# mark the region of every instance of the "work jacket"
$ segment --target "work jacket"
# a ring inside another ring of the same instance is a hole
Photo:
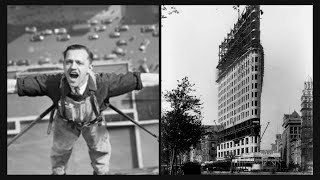
[[[129,72],[125,74],[105,73],[95,73],[96,84],[94,81],[89,75],[88,84],[84,93],[82,96],[76,96],[72,95],[70,86],[69,86],[67,81],[62,73],[57,74],[53,75],[45,75],[29,76],[22,78],[17,78],[18,96],[47,96],[52,99],[53,103],[57,106],[60,99],[63,94],[61,93],[66,93],[66,96],[76,101],[81,101],[85,99],[90,95],[90,91],[94,91],[94,94],[96,98],[99,109],[101,111],[105,110],[107,107],[104,101],[109,99],[111,97],[121,95],[134,90],[139,90],[143,88],[139,72]],[[60,83],[64,83],[63,87]]]

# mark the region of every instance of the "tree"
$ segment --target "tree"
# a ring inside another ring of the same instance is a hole
[[[175,14],[179,14],[179,12],[175,6],[163,5],[161,5],[161,16],[162,22],[171,15]],[[163,23],[161,26],[163,27]]]
[[[194,84],[190,83],[187,77],[183,77],[182,81],[178,81],[178,87],[170,91],[166,91],[164,94],[164,99],[170,103],[171,110],[164,110],[161,114],[161,152],[162,156],[161,157],[161,161],[164,162],[169,163],[169,173],[173,175],[173,166],[176,160],[176,156],[189,151],[191,146],[195,146],[199,141],[204,132],[204,129],[201,123],[202,118],[201,111],[202,109],[200,99],[190,93],[196,92],[193,88]]]

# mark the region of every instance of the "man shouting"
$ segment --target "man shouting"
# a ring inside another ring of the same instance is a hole
[[[64,70],[64,74],[29,76],[15,80],[10,78],[8,81],[8,93],[18,93],[19,96],[47,96],[51,98],[56,108],[56,112],[54,117],[53,142],[51,153],[52,175],[64,175],[66,172],[68,161],[72,152],[73,146],[81,134],[86,142],[89,150],[89,154],[95,175],[101,175],[108,174],[109,168],[109,161],[111,153],[111,147],[108,133],[104,119],[101,112],[107,108],[105,103],[109,98],[127,93],[134,90],[140,90],[144,87],[149,86],[154,86],[159,84],[159,74],[133,72],[129,72],[125,74],[103,73],[94,73],[92,64],[93,56],[92,52],[85,46],[76,44],[67,47],[63,54],[64,60],[63,64]]]

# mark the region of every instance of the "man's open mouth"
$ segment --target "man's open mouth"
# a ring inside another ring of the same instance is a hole
[[[79,74],[75,72],[72,72],[68,75],[70,75],[70,78],[74,79],[78,78]]]

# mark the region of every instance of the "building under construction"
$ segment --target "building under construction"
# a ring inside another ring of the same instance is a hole
[[[218,94],[218,123],[220,128],[218,133],[219,143],[217,149],[217,160],[223,160],[235,158],[260,152],[260,124],[261,96],[264,71],[264,55],[263,48],[260,42],[260,12],[260,6],[256,5],[245,6],[243,13],[239,14],[238,20],[227,36],[219,46],[219,61],[217,67],[217,77],[216,81],[219,85]]]

